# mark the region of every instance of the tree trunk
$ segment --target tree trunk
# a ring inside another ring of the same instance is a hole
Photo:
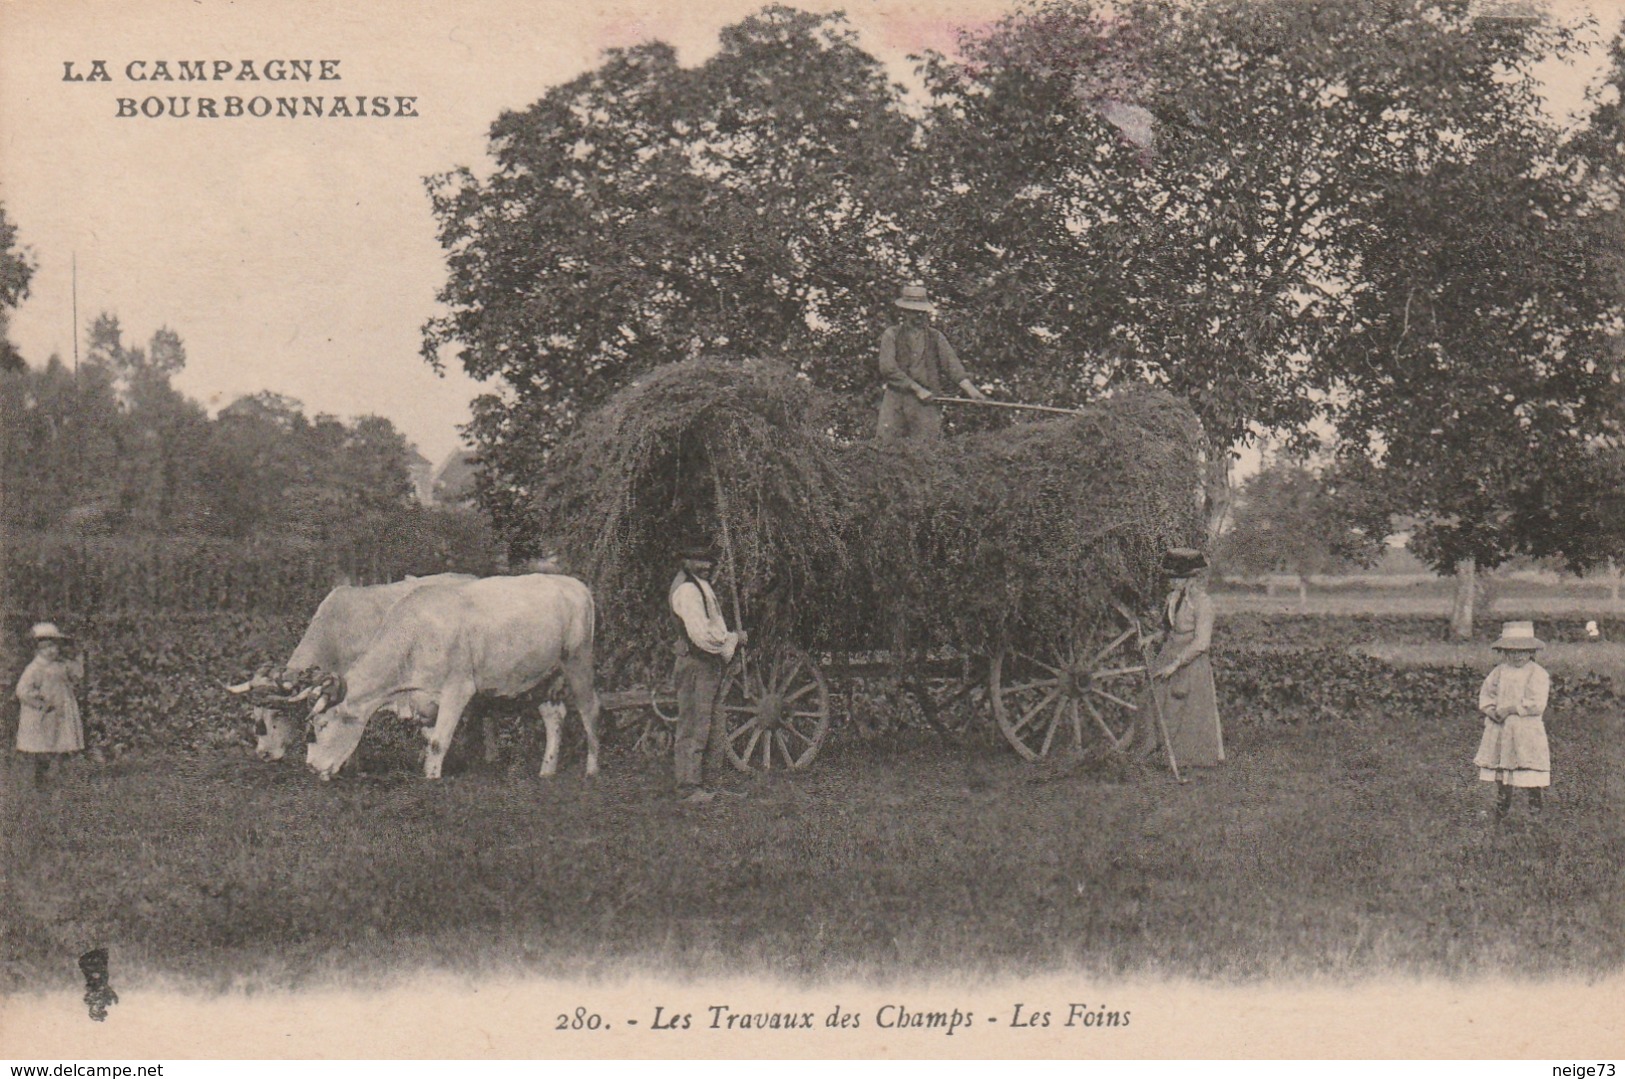
[[[1455,579],[1456,584],[1451,616],[1451,636],[1459,640],[1471,640],[1474,627],[1474,611],[1477,588],[1476,560],[1470,557],[1457,561]]]
[[[1214,549],[1227,524],[1233,499],[1233,486],[1231,480],[1232,456],[1228,449],[1220,450],[1212,449],[1206,467],[1202,494],[1204,499],[1206,512],[1206,539],[1209,550]]]

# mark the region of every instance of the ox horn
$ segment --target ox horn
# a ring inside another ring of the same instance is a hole
[[[246,693],[253,688],[253,680],[251,679],[234,686],[227,684],[222,681],[220,683],[225,690],[235,695],[241,695]]]

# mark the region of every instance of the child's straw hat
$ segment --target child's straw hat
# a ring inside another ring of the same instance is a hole
[[[1491,647],[1498,651],[1534,651],[1545,647],[1545,643],[1535,636],[1533,621],[1511,621],[1503,623],[1501,636]]]

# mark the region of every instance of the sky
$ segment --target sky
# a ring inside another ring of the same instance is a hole
[[[677,46],[683,64],[699,63],[716,48],[717,30],[759,9],[758,0],[723,0],[685,7],[632,0],[590,3],[494,0],[356,2],[157,0],[139,3],[71,0],[8,0],[0,5],[0,200],[39,264],[29,296],[13,316],[9,337],[33,365],[73,354],[73,262],[77,258],[78,326],[105,310],[118,315],[129,344],[144,343],[160,326],[175,329],[187,344],[188,364],[176,387],[214,409],[265,388],[298,398],[308,413],[386,415],[436,462],[455,448],[473,396],[495,388],[469,379],[454,360],[439,378],[419,355],[421,325],[440,311],[434,297],[447,275],[422,177],[485,160],[488,127],[504,109],[524,108],[556,85],[596,66],[603,49],[657,38]],[[118,98],[275,93],[413,96],[417,118],[120,118]],[[905,69],[908,52],[952,45],[954,26],[977,23],[993,0],[938,0],[928,5],[848,3],[850,20],[871,52]],[[132,81],[125,70],[151,75],[161,59],[178,75],[179,60],[246,60],[337,59],[339,80],[313,83]],[[67,68],[86,76],[102,59],[112,82],[66,81]]]
[[[187,344],[188,364],[175,385],[213,410],[246,393],[270,390],[299,399],[309,414],[386,415],[433,461],[455,449],[473,397],[496,388],[469,380],[453,358],[439,377],[419,355],[421,325],[440,311],[434,297],[447,272],[422,178],[463,165],[483,167],[488,127],[503,110],[524,108],[552,87],[597,65],[602,49],[658,39],[676,46],[683,64],[701,63],[715,48],[718,29],[761,8],[761,0],[715,0],[682,6],[648,0],[437,0],[240,0],[0,0],[0,200],[39,264],[29,296],[14,314],[9,336],[31,363],[73,355],[75,259],[79,328],[103,310],[119,316],[129,344],[144,343],[160,326],[175,329]],[[957,28],[985,25],[1010,8],[1012,0],[798,0],[804,10],[844,9],[865,48],[905,76],[910,52],[951,48]],[[416,117],[228,118],[119,117],[118,98],[278,94],[412,97]],[[236,80],[165,83],[128,78],[187,61],[265,64],[277,60],[337,60],[336,80],[301,83]],[[1554,73],[1559,97],[1577,102],[1585,73]],[[89,73],[102,60],[111,81],[69,80]],[[1625,0],[1597,0],[1605,13],[1625,13]]]

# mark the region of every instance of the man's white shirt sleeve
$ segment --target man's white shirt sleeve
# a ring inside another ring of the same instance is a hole
[[[730,661],[738,645],[738,634],[729,631],[718,607],[718,613],[711,617],[707,616],[705,601],[698,585],[686,581],[671,593],[671,607],[682,622],[690,642],[696,647],[708,653],[719,655],[726,661]]]

